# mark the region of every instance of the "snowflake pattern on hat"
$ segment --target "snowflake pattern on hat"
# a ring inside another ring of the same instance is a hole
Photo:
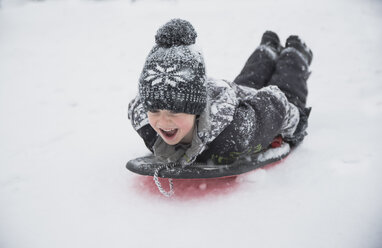
[[[172,86],[172,87],[176,87],[178,82],[185,82],[193,79],[192,73],[187,69],[179,70],[175,64],[171,67],[161,67],[158,63],[154,68],[147,71],[148,76],[144,78],[144,80],[150,82],[152,86],[153,86],[160,83],[168,84]]]

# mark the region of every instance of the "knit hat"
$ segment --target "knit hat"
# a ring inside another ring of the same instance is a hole
[[[206,100],[207,96],[205,84],[206,78],[204,60],[202,54],[194,45],[197,35],[192,25],[187,21],[179,19],[172,19],[158,30],[155,38],[156,44],[152,49],[147,57],[139,82],[139,93],[142,99],[146,111],[163,109],[181,113],[195,114],[196,115],[201,114],[206,105]]]

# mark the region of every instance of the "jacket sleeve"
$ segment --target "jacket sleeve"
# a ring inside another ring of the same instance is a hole
[[[299,120],[299,115],[298,110],[293,104],[289,103],[284,94],[275,86],[271,86],[263,88],[256,93],[254,97],[242,100],[236,110],[232,121],[215,140],[210,143],[207,150],[201,154],[201,160],[205,160],[212,159],[213,162],[218,164],[227,163],[232,163],[238,157],[242,155],[248,155],[252,153],[256,153],[267,148],[271,144],[275,137],[280,135],[284,138],[293,136]]]
[[[157,138],[157,134],[155,130],[150,126],[149,121],[147,115],[147,113],[144,108],[141,100],[139,96],[136,97],[136,98],[132,100],[129,104],[128,111],[128,119],[130,120],[133,127],[144,141],[147,148],[152,152],[153,152],[153,146]]]

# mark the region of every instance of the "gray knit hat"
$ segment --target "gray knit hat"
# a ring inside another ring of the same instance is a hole
[[[205,68],[204,61],[202,54],[194,45],[197,35],[192,25],[187,21],[179,19],[172,19],[158,30],[155,38],[156,44],[152,49],[147,57],[139,82],[139,93],[143,101],[146,111],[163,109],[181,113],[196,114],[201,114],[206,105]]]

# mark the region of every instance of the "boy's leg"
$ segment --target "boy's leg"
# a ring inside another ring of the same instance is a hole
[[[309,66],[312,60],[313,55],[310,49],[302,42],[298,36],[290,36],[286,42],[286,46],[281,53],[277,61],[274,72],[270,80],[268,85],[276,85],[284,92],[290,102],[292,103],[300,109],[305,108],[308,93],[307,84],[307,80],[310,74],[309,70]]]
[[[281,49],[280,41],[276,33],[270,31],[266,31],[263,35],[260,45],[252,54],[247,61],[239,75],[238,75],[234,81],[237,84],[246,86],[258,89],[262,88],[270,79],[275,69],[276,60]]]
[[[299,109],[300,115],[300,120],[298,125],[294,134],[294,138],[287,140],[290,144],[295,145],[301,142],[307,134],[305,130],[306,130],[308,123],[308,119],[310,114],[311,108],[306,108],[306,103],[308,91],[307,86],[307,81],[310,75],[309,66],[313,57],[312,51],[296,36],[290,36],[287,40],[285,49],[281,53],[276,65],[275,71],[268,85],[275,85],[279,87],[279,89],[283,91],[290,102],[294,104]]]

